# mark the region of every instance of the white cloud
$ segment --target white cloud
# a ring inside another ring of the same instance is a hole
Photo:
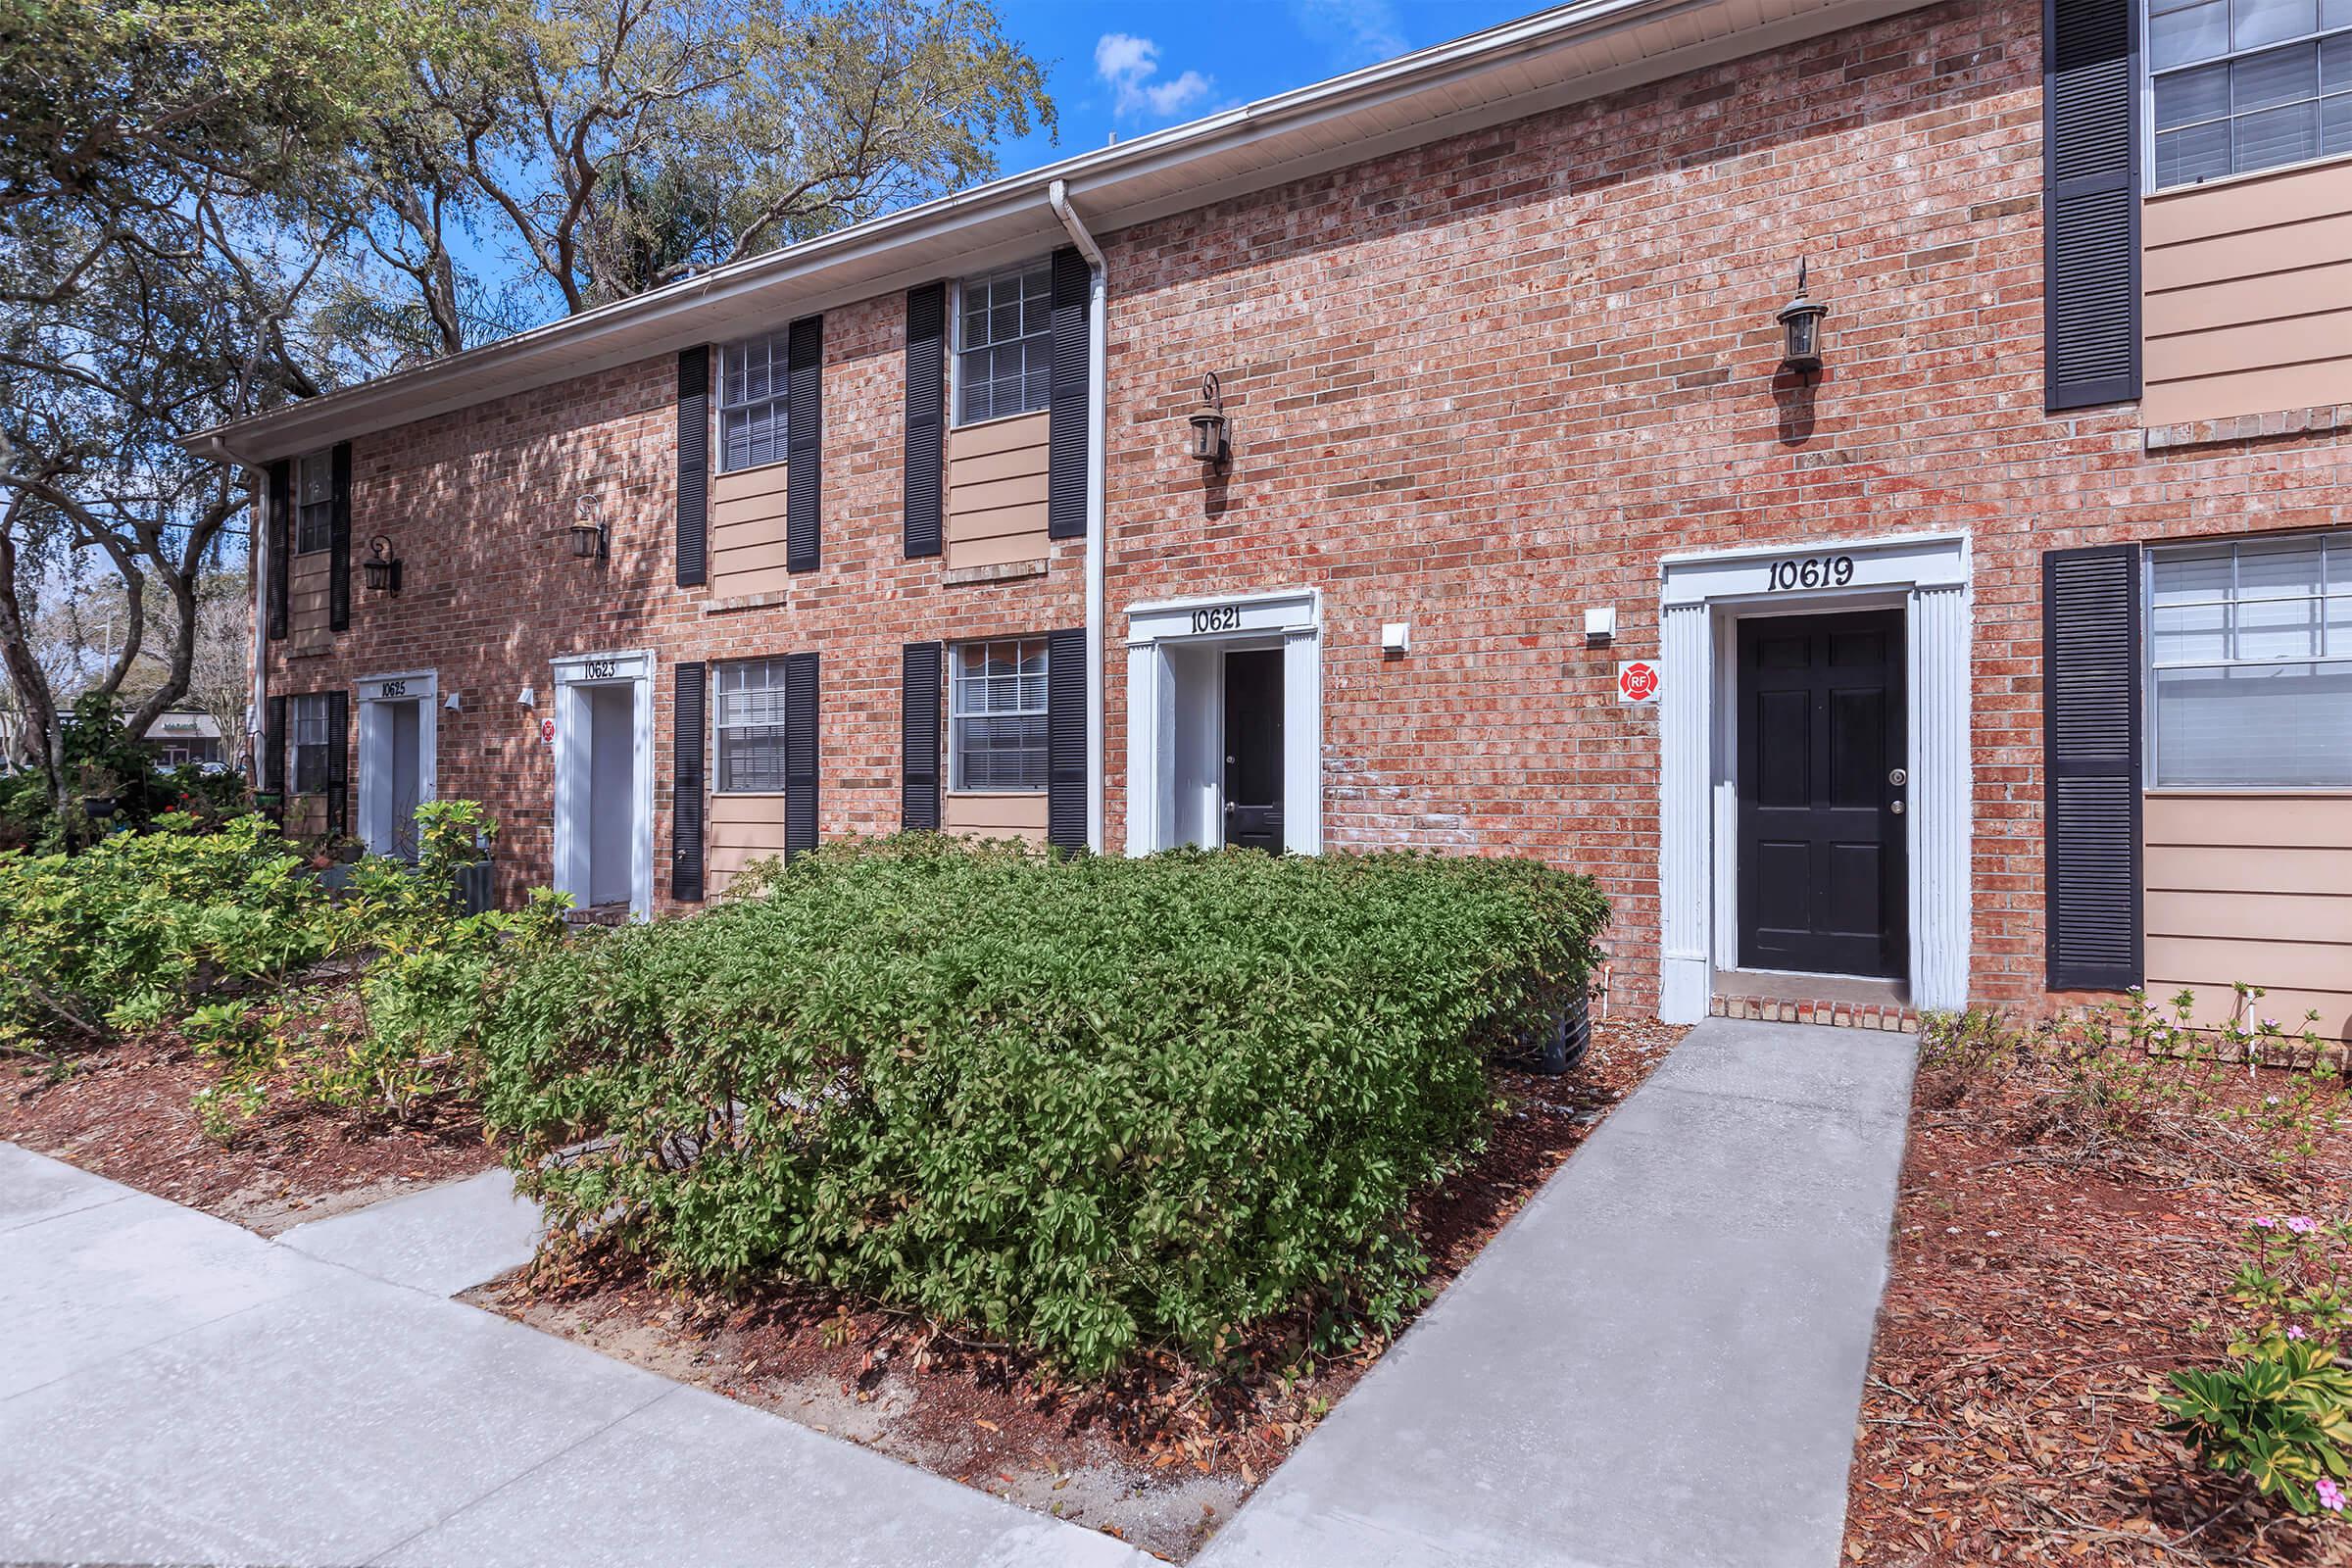
[[[1097,75],[1115,91],[1114,115],[1122,119],[1145,115],[1160,119],[1170,119],[1209,94],[1214,80],[1190,69],[1171,78],[1159,78],[1159,49],[1152,39],[1116,32],[1102,35],[1095,49]]]
[[[1299,29],[1330,52],[1333,64],[1342,69],[1354,69],[1405,54],[1409,49],[1392,0],[1291,0],[1291,11]]]

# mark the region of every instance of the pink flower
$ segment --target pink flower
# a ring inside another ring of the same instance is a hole
[[[2265,1230],[2277,1229],[2278,1221],[2274,1216],[2261,1216],[2251,1219],[2250,1224],[2255,1228]]]
[[[2301,1235],[2309,1234],[2317,1228],[2315,1221],[2307,1216],[2292,1216],[2285,1221],[2287,1229],[2294,1234]]]
[[[2306,1338],[2306,1331],[2299,1325],[2288,1327],[2285,1337],[2290,1341],[2300,1341]]]
[[[2316,1481],[2315,1488],[2319,1504],[2322,1508],[2334,1513],[2342,1513],[2345,1507],[2345,1496],[2342,1489],[2331,1479],[2324,1477]]]

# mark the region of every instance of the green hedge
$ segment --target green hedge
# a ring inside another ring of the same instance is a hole
[[[827,849],[771,871],[761,888],[691,917],[595,935],[518,966],[485,1001],[473,1037],[486,1121],[512,1138],[511,1161],[560,1224],[601,1224],[669,1276],[726,1284],[777,1273],[850,1289],[1039,1349],[1080,1370],[1103,1369],[1146,1343],[1211,1354],[1223,1329],[1306,1305],[1331,1329],[1396,1322],[1427,1266],[1402,1223],[1410,1197],[1475,1150],[1489,1102],[1483,1053],[1554,1008],[1586,979],[1607,905],[1589,880],[1530,862],[1392,855],[1273,859],[1256,854],[1067,859],[914,837]],[[547,1157],[591,1138],[591,1152]]]

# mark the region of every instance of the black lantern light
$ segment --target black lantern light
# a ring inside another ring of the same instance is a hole
[[[1815,301],[1807,293],[1807,264],[1800,259],[1795,295],[1776,313],[1785,334],[1783,366],[1788,369],[1804,372],[1815,372],[1822,367],[1821,323],[1829,309],[1826,303]]]
[[[1203,376],[1200,386],[1200,407],[1190,415],[1191,454],[1200,463],[1222,466],[1230,458],[1230,422],[1223,410],[1220,381],[1213,371]]]
[[[402,563],[391,551],[391,543],[387,537],[379,534],[371,539],[369,546],[370,556],[363,564],[364,583],[368,591],[398,594],[402,584]]]
[[[575,517],[568,530],[572,557],[576,559],[603,561],[609,559],[609,531],[601,516],[601,499],[593,494],[581,494],[575,504]]]

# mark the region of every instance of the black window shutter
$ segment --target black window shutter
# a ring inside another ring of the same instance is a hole
[[[788,855],[817,846],[817,781],[818,655],[809,652],[785,657],[785,848]]]
[[[943,646],[939,641],[905,645],[902,713],[903,776],[903,827],[914,831],[938,831],[942,821],[941,776]]]
[[[699,902],[705,898],[705,851],[707,713],[707,664],[699,661],[677,664],[673,710],[673,757],[671,898],[680,902]]]
[[[909,290],[906,298],[905,483],[904,553],[909,559],[940,556],[943,547],[946,365],[946,284],[941,281]]]
[[[2139,47],[2139,0],[2044,0],[2045,406],[2052,412],[2132,400],[2141,393],[2140,320],[2139,142],[2135,105]]]
[[[292,543],[292,462],[282,460],[268,466],[266,520],[268,543],[268,637],[276,641],[288,636],[289,573],[288,565]]]
[[[710,427],[710,351],[707,345],[684,350],[678,356],[676,522],[676,583],[681,586],[702,585],[708,581],[708,493]]]
[[[820,563],[822,317],[808,317],[791,323],[788,331],[787,452],[787,570],[794,573],[817,569]]]
[[[348,833],[348,795],[349,702],[347,691],[336,690],[327,693],[327,776],[325,794],[327,833],[331,836],[342,836]]]
[[[1090,430],[1088,381],[1088,300],[1090,269],[1075,248],[1065,247],[1053,253],[1050,311],[1051,342],[1048,528],[1051,539],[1083,538],[1087,532],[1086,487]]]
[[[282,694],[267,698],[264,728],[256,769],[256,786],[258,790],[282,792],[285,786],[285,759],[287,700]]]
[[[1082,628],[1049,632],[1047,685],[1048,728],[1048,843],[1074,853],[1088,849],[1087,793],[1086,636]]]
[[[332,501],[330,515],[330,582],[329,587],[330,630],[346,630],[350,617],[352,453],[350,443],[339,443],[331,452]]]
[[[2121,991],[2141,984],[2143,967],[2141,845],[2139,549],[2125,545],[2050,552],[2043,555],[2045,734],[2045,855],[2048,984],[2052,990]]]

